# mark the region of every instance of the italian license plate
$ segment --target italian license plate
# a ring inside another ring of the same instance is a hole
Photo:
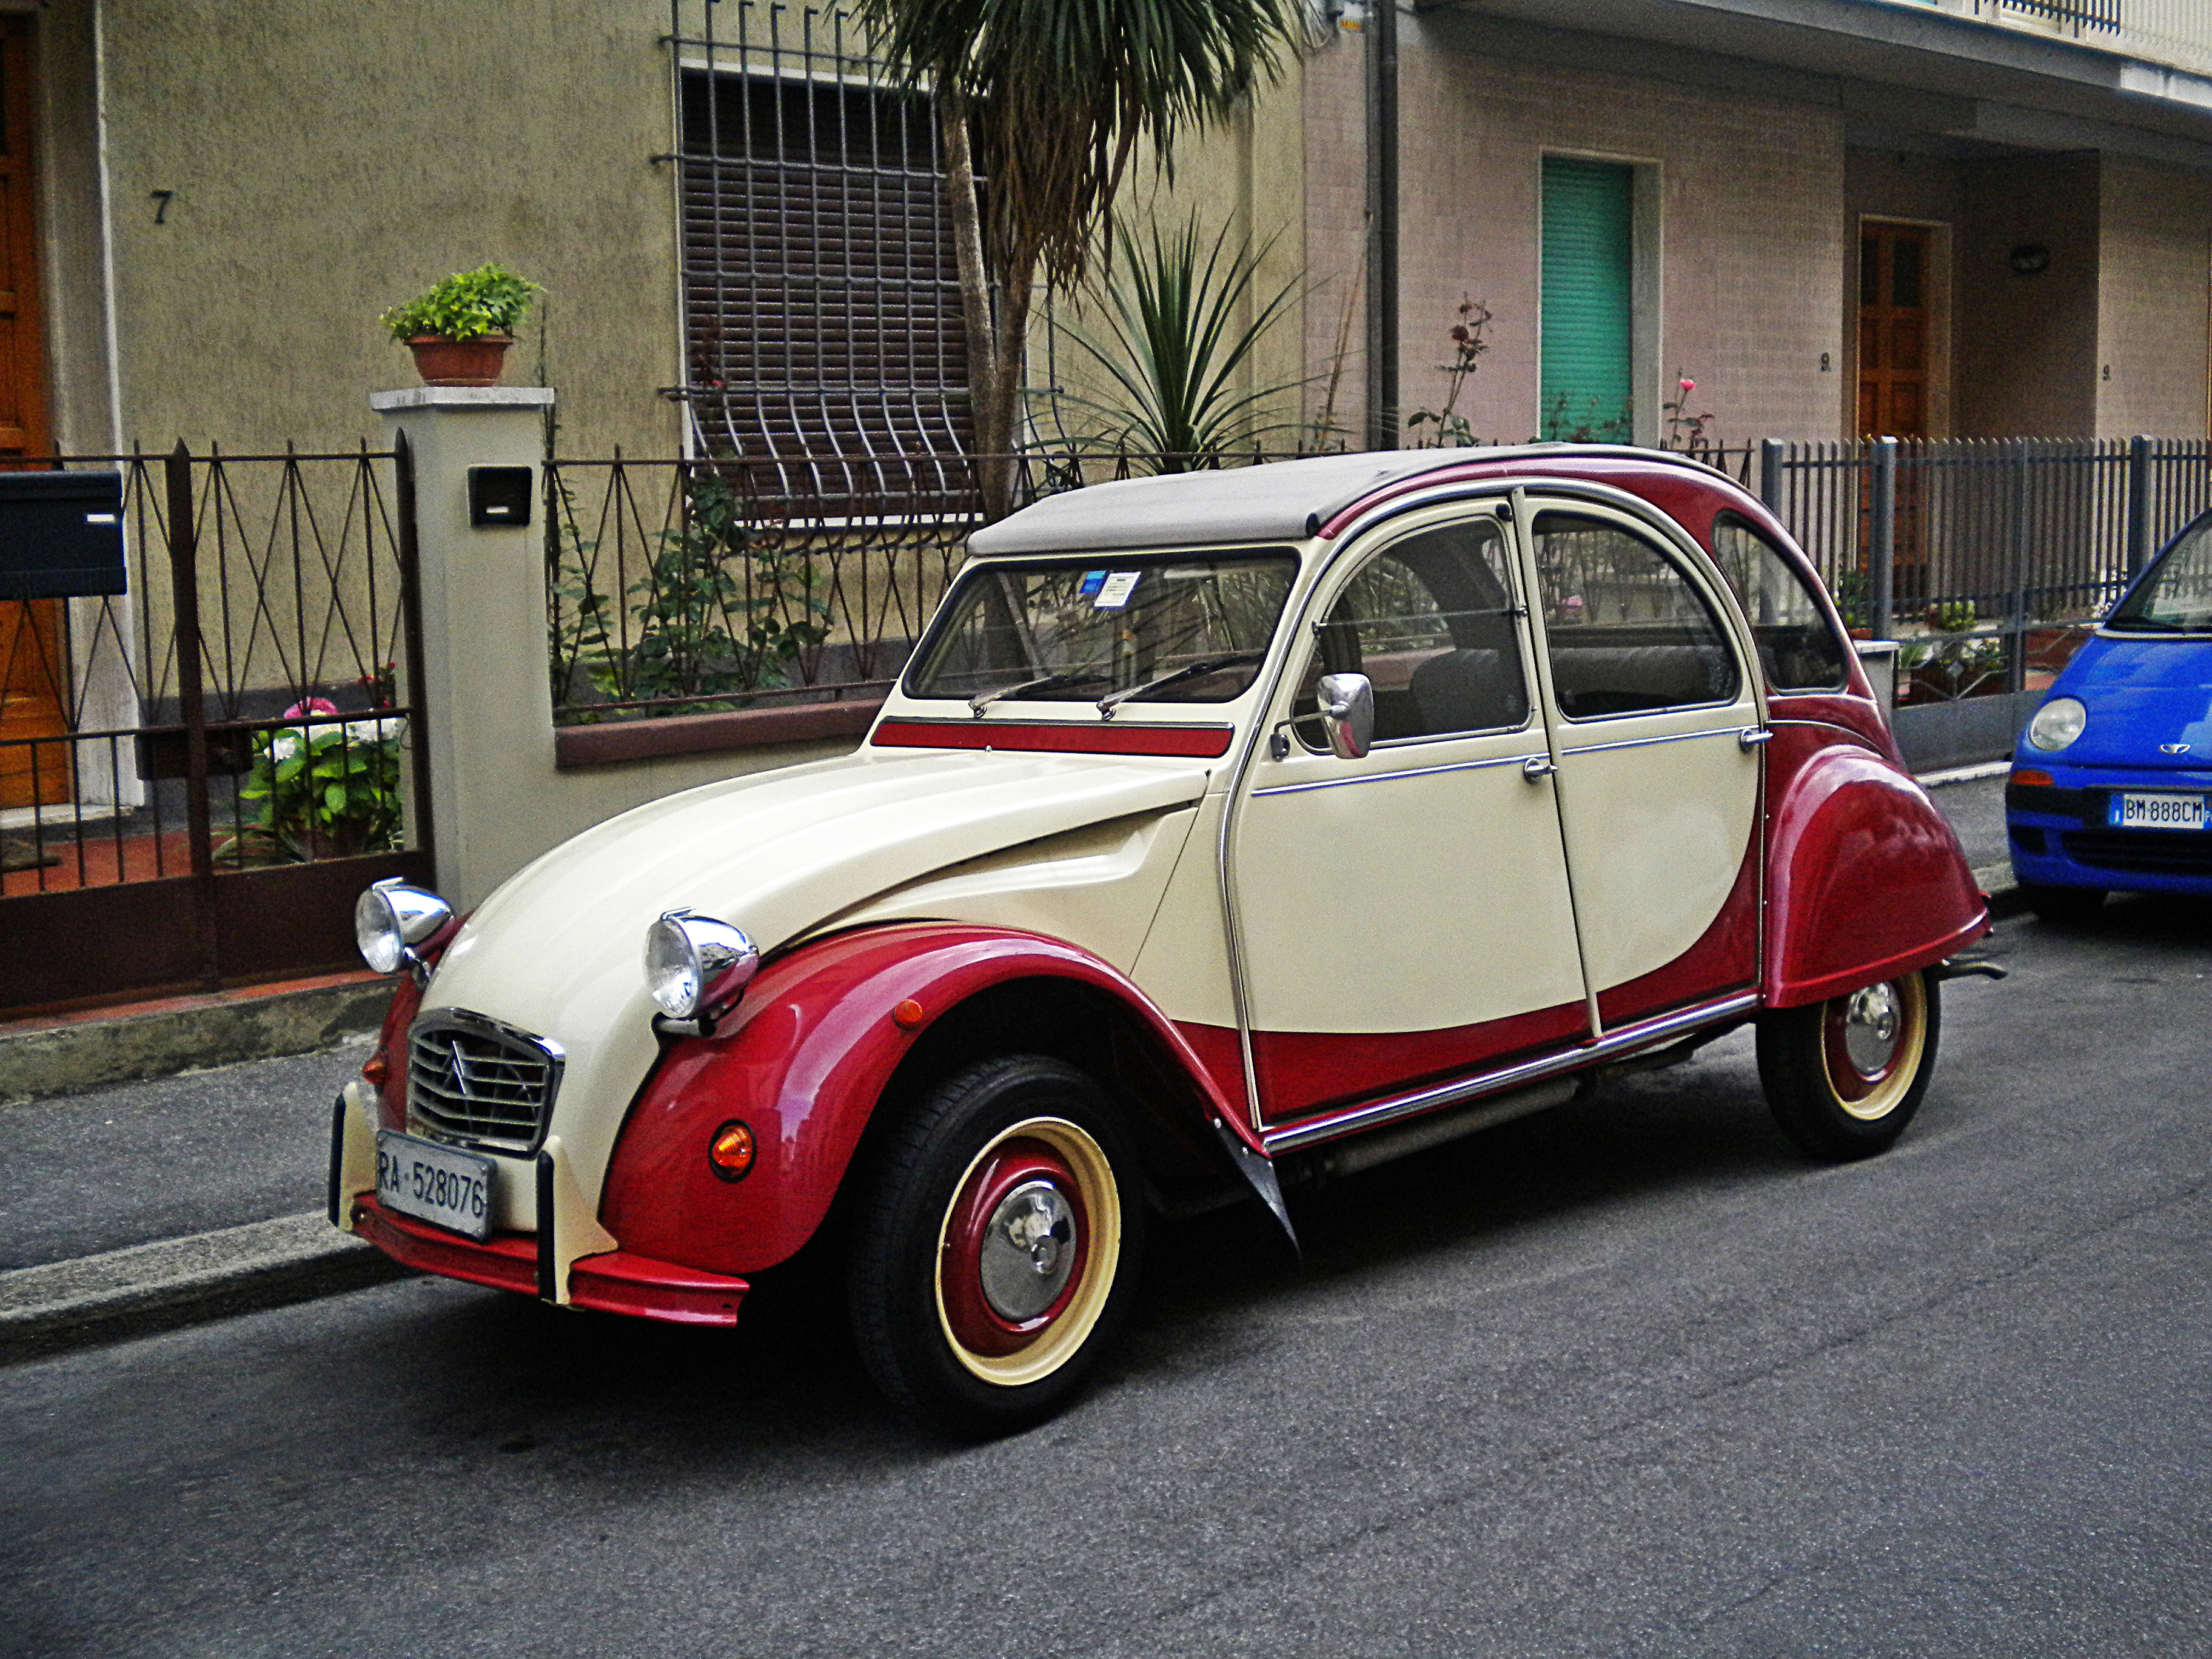
[[[2124,829],[2202,830],[2207,828],[2204,795],[2168,793],[2115,792],[2111,798],[2107,820],[2108,827]]]
[[[393,1131],[383,1130],[378,1135],[377,1189],[379,1202],[388,1208],[484,1241],[491,1230],[493,1167],[491,1159],[445,1147]]]

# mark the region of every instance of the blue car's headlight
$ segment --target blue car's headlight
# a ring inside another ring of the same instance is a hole
[[[2081,701],[2070,696],[2059,696],[2046,702],[2030,722],[2027,732],[2027,740],[2038,749],[2049,752],[2063,750],[2075,741],[2086,727],[2087,711]]]

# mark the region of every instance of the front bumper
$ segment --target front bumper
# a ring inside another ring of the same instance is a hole
[[[2131,768],[2073,766],[2031,754],[2015,761],[2051,774],[2055,787],[2024,786],[2008,781],[2005,792],[2009,856],[2016,879],[2027,884],[2132,891],[2212,894],[2212,830],[2113,830],[2106,823],[2108,803],[2118,789],[2188,791],[2212,795],[2212,769],[2199,768]]]
[[[498,1231],[483,1243],[386,1208],[375,1197],[376,1120],[370,1098],[362,1085],[350,1083],[333,1104],[328,1210],[332,1224],[362,1237],[398,1261],[423,1271],[536,1297],[549,1302],[688,1325],[733,1327],[750,1282],[736,1276],[711,1273],[623,1250],[590,1213],[568,1171],[556,1137],[549,1137],[535,1159],[534,1231]]]

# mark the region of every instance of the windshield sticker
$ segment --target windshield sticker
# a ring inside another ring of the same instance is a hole
[[[1091,598],[1096,596],[1105,581],[1108,573],[1103,570],[1091,570],[1084,572],[1079,580],[1079,593],[1080,597]]]
[[[1103,610],[1120,610],[1127,606],[1142,571],[1127,571],[1106,575],[1093,600],[1094,608]]]

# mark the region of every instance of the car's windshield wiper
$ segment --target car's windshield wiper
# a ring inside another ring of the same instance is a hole
[[[1110,679],[1113,676],[1103,672],[1056,673],[977,695],[969,699],[970,713],[980,718],[988,706],[1003,699],[1033,696],[1040,693],[1093,684]]]
[[[1264,651],[1249,650],[1222,653],[1200,659],[1137,685],[1114,692],[1098,701],[1097,705],[1103,717],[1110,719],[1120,703],[1152,693],[1185,680],[1219,672],[1225,668],[1261,661],[1265,656]]]

